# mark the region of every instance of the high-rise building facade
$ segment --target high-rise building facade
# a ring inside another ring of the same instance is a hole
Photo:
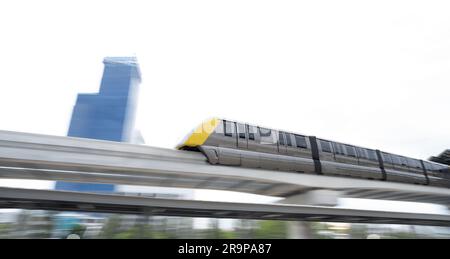
[[[89,94],[79,94],[75,105],[73,111],[69,129],[68,136],[96,139],[123,142],[132,142],[134,135],[134,125],[139,85],[141,81],[141,76],[139,66],[135,57],[108,57],[103,60],[104,66],[104,70],[99,93]],[[57,182],[54,189],[60,190],[102,192],[110,192],[114,191],[114,185],[108,184],[93,184],[79,183]]]

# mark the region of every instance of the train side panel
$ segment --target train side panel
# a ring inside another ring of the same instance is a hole
[[[447,166],[391,154],[377,150],[369,149],[288,132],[275,130],[227,120],[214,119],[202,124],[202,128],[214,129],[206,133],[202,132],[193,134],[182,144],[181,148],[194,148],[202,152],[211,164],[216,164],[273,170],[320,174],[358,178],[373,179],[416,184],[428,184],[433,186],[450,187],[450,172]]]

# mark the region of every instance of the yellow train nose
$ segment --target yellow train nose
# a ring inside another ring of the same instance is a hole
[[[184,147],[196,147],[202,145],[214,131],[218,125],[220,120],[216,118],[215,118],[210,119],[205,121],[201,124],[192,132],[191,132],[181,144],[177,146],[177,149],[181,149]]]

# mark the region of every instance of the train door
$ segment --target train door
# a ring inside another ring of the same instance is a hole
[[[321,139],[317,139],[319,152],[319,156],[321,161],[333,161],[334,159],[332,147],[332,145],[330,141],[323,140]]]
[[[261,153],[259,153],[260,163],[260,167],[266,169],[278,169],[279,167],[278,143],[278,138],[277,131],[265,128],[259,127],[258,128],[259,141],[257,145],[257,151]]]
[[[281,131],[279,131],[278,134],[278,150],[280,155],[285,155],[287,154],[286,143],[286,133]]]
[[[246,124],[238,124],[238,130],[240,135],[242,132],[242,126],[244,126],[245,135],[247,140],[239,139],[238,144],[239,148],[242,149],[241,154],[241,162],[242,166],[246,167],[255,168],[260,168],[260,157],[256,150],[258,145],[259,137],[257,133],[257,128],[254,126]]]
[[[278,169],[284,171],[290,171],[295,169],[294,160],[294,158],[287,155],[287,137],[285,132],[280,131],[276,134],[278,134],[278,144],[279,160],[279,164]]]
[[[365,168],[361,171],[362,176],[369,179],[385,179],[385,176],[383,170],[379,167],[381,167],[377,157],[376,152],[375,150],[371,150],[359,147],[355,147],[358,158],[358,162],[360,167],[361,166]]]
[[[236,126],[236,123],[231,121],[223,120],[223,124],[224,136],[223,140],[219,146],[219,163],[226,165],[241,165],[241,156],[239,151],[237,148],[237,142],[238,138]]]
[[[237,123],[237,145],[239,149],[247,150],[248,148],[248,134],[246,130],[246,125],[241,123]]]
[[[237,140],[236,127],[236,123],[231,121],[223,120],[223,134],[224,136],[222,140],[219,145],[221,147],[232,148],[236,148],[237,146]]]
[[[427,184],[428,182],[428,177],[426,173],[426,169],[424,168],[423,168],[422,164],[419,160],[411,158],[406,158],[410,172],[411,172],[415,180],[415,183],[423,184]]]
[[[259,142],[259,135],[256,126],[246,124],[245,126],[246,128],[246,132],[248,136],[247,145],[247,149],[253,151],[257,151],[258,144]]]
[[[259,139],[258,144],[256,147],[258,152],[277,154],[278,152],[278,148],[276,132],[277,131],[261,127],[257,127]]]
[[[333,148],[335,152],[335,159],[337,162],[344,163],[353,164],[357,165],[358,161],[355,148],[352,146],[344,144],[333,142]]]
[[[395,169],[393,159],[392,161],[392,156],[390,154],[383,152],[381,152],[381,157],[383,161],[384,168],[386,169],[393,170]]]
[[[294,170],[298,172],[312,173],[316,173],[315,163],[320,163],[320,161],[314,162],[312,158],[312,150],[311,146],[310,139],[305,136],[291,133],[287,133],[286,135],[288,139],[287,144],[287,154],[294,158]]]
[[[357,168],[351,165],[358,165],[358,159],[356,153],[355,147],[349,145],[333,142],[333,148],[335,152],[335,161],[338,163],[336,173],[342,175],[358,177],[363,177]]]
[[[332,142],[325,140],[320,139],[316,139],[319,153],[319,157],[321,164],[321,169],[323,174],[334,174],[335,171],[336,173],[336,163],[334,163],[334,157],[333,153]]]
[[[311,146],[310,142],[308,138],[302,135],[287,133],[287,135],[286,135],[288,139],[287,144],[287,151],[288,155],[289,155],[306,158],[309,159],[312,157],[311,150]]]

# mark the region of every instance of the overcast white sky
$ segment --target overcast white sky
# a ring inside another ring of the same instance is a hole
[[[224,117],[389,151],[424,159],[450,147],[450,120],[445,118],[450,109],[450,1],[189,1],[18,1],[0,2],[0,129],[60,135],[65,135],[77,93],[94,92],[98,90],[103,68],[103,56],[137,55],[143,75],[137,125],[149,145],[171,148],[202,120],[214,116]]]
[[[71,114],[77,93],[98,92],[103,67],[102,60],[104,56],[136,55],[140,63],[143,79],[140,95],[137,125],[149,145],[173,148],[189,131],[206,118],[216,116],[307,134],[424,159],[437,154],[450,146],[450,14],[450,1],[247,1],[243,0],[211,1],[110,1],[33,1],[0,1],[0,129],[58,135],[66,135]]]

